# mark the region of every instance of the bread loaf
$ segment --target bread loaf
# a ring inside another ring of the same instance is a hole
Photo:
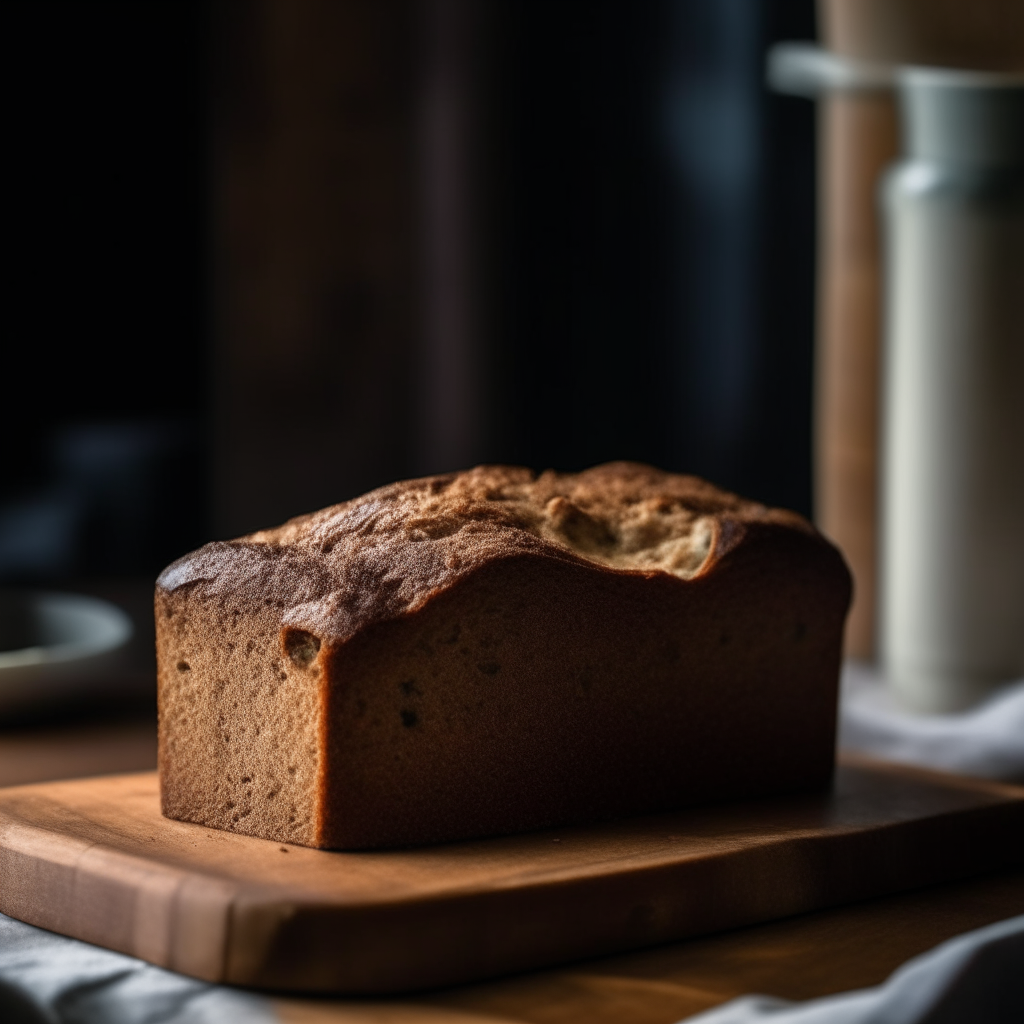
[[[158,579],[156,595],[162,803],[166,816],[279,841],[323,848],[356,849],[430,843],[661,811],[691,804],[827,787],[831,777],[841,636],[852,584],[840,554],[801,517],[740,499],[696,479],[620,462],[570,476],[497,466],[399,483],[236,541],[209,544],[169,566]]]

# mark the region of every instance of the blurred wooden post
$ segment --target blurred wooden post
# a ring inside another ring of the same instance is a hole
[[[211,213],[214,358],[210,401],[213,437],[212,480],[215,532],[222,537],[272,524],[408,474],[413,462],[417,214],[415,194],[415,0],[216,0],[210,54],[213,75]]]
[[[876,197],[879,176],[898,152],[898,124],[894,98],[886,92],[835,92],[824,98],[821,109],[821,219],[815,458],[816,518],[821,528],[843,549],[855,577],[855,597],[847,629],[847,655],[868,659],[874,655],[875,594],[878,541],[876,536],[879,360],[881,313],[881,249]],[[996,70],[1024,67],[1024,2],[1020,0],[818,0],[824,45],[836,55],[879,64],[921,64]]]
[[[487,60],[488,12],[475,0],[419,0],[419,67],[417,97],[418,184],[420,240],[420,356],[417,374],[418,413],[415,472],[429,474],[465,468],[484,459],[483,345],[481,336],[482,288],[485,275],[481,231],[481,156],[479,149],[483,108],[481,65]]]
[[[852,657],[870,658],[873,652],[876,545],[875,526],[877,495],[876,468],[881,297],[880,242],[875,203],[876,184],[883,169],[893,160],[897,150],[896,108],[890,93],[851,93],[830,94],[820,106],[822,232],[820,246],[819,352],[817,361],[815,503],[817,523],[842,548],[855,577],[855,596],[847,626],[846,651]]]

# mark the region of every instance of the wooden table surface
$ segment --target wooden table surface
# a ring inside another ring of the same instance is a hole
[[[658,948],[482,984],[387,1001],[287,998],[273,1000],[280,1016],[290,1024],[407,1024],[513,1022],[520,1024],[621,1024],[667,1024],[751,991],[800,1000],[880,983],[904,961],[959,933],[1024,912],[1024,870],[1015,870]],[[155,764],[155,727],[152,722],[131,721],[108,724],[88,723],[0,732],[0,785],[152,768]]]

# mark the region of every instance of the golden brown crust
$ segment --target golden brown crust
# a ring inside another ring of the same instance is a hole
[[[782,527],[816,536],[812,527],[796,514],[741,499],[695,477],[672,474],[638,464],[618,462],[599,466],[578,474],[534,473],[517,467],[484,466],[465,472],[394,483],[355,499],[233,541],[211,543],[171,564],[158,578],[157,588],[169,592],[196,584],[212,596],[229,594],[258,603],[271,594],[282,613],[282,624],[314,632],[333,647],[376,623],[414,611],[487,563],[521,554],[532,554],[624,572],[671,572],[685,579],[710,570],[754,525]]]

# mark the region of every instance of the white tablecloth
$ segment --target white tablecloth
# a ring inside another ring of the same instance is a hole
[[[0,1020],[5,1024],[275,1024],[279,1021],[269,1004],[257,995],[195,981],[127,957],[48,933],[0,915]],[[955,938],[904,965],[883,986],[803,1003],[792,1003],[765,996],[748,996],[686,1020],[688,1024],[1020,1024],[1024,1019],[1024,917],[1017,917]]]
[[[793,1003],[765,996],[748,996],[687,1019],[686,1024],[1021,1024],[1024,1020],[1024,915],[961,935],[904,964],[881,986],[802,1003]]]
[[[886,759],[957,773],[1024,783],[1024,679],[1001,689],[979,706],[967,712],[953,715],[915,715],[900,709],[888,692],[880,675],[873,667],[862,663],[849,662],[843,670],[839,747]]]
[[[276,1024],[277,1017],[261,997],[229,988],[203,983],[129,957],[47,932],[0,915],[0,1023],[5,1024],[235,1024]]]

